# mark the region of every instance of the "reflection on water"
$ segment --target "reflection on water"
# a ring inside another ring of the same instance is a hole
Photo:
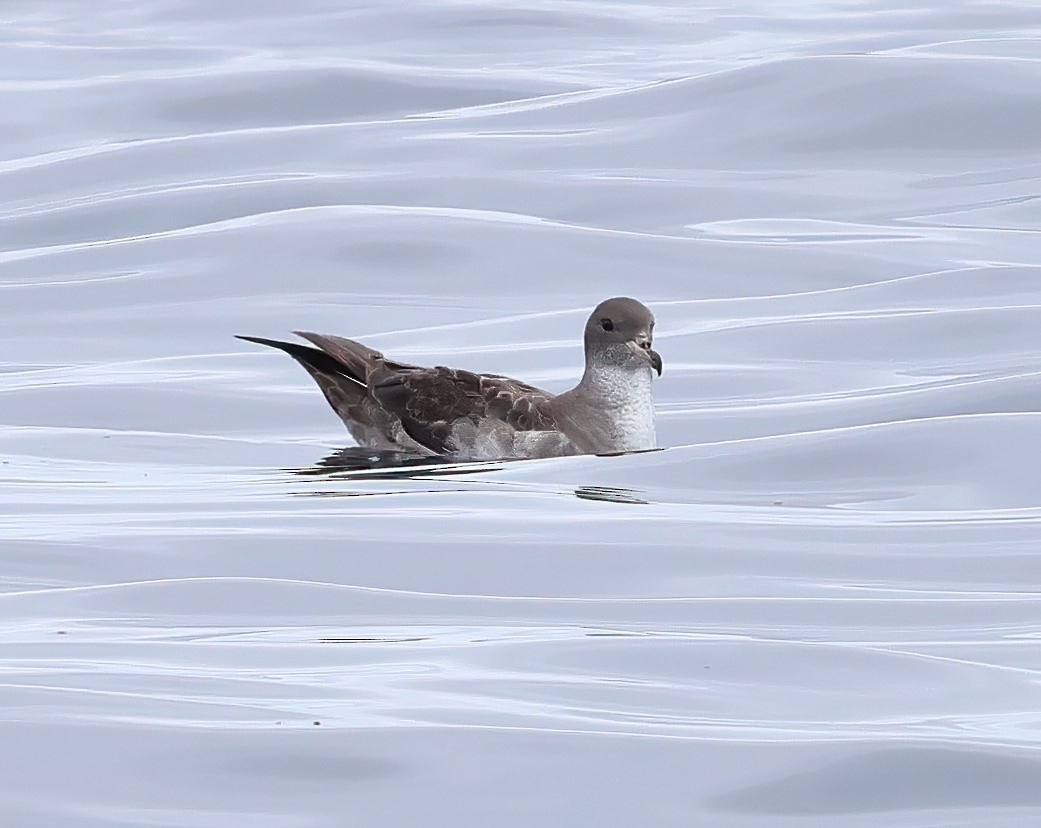
[[[317,461],[314,467],[291,470],[296,474],[308,476],[335,476],[350,472],[377,472],[380,477],[394,477],[393,471],[407,468],[411,470],[406,476],[422,475],[424,467],[441,466],[451,463],[449,459],[437,456],[423,455],[400,451],[353,446],[337,450]]]
[[[638,492],[632,489],[596,486],[582,486],[574,490],[575,496],[581,499],[617,503],[640,505],[646,505],[650,502],[637,496]]]
[[[328,644],[383,644],[414,643],[431,640],[428,636],[338,636],[317,639],[319,643]]]
[[[400,451],[357,447],[346,447],[335,451],[318,461],[315,466],[289,470],[295,475],[347,481],[404,480],[427,480],[452,476],[471,475],[503,470],[505,463],[524,463],[524,460],[476,461],[456,462],[441,456],[418,455]],[[574,497],[584,500],[636,505],[648,505],[648,501],[635,489],[587,484],[573,490]],[[308,495],[327,497],[345,497],[394,493],[384,490],[377,492],[344,490],[334,491],[311,491]],[[608,456],[621,456],[617,453]]]

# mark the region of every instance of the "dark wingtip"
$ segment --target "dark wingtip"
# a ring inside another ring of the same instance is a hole
[[[327,376],[345,379],[364,387],[364,383],[349,373],[341,363],[331,355],[321,350],[306,345],[244,335],[233,335],[237,338],[278,349],[286,353],[295,359],[307,369],[314,376],[316,372]]]
[[[234,335],[234,337],[238,339],[272,347],[280,348],[289,343],[284,343],[274,340],[245,335]]]

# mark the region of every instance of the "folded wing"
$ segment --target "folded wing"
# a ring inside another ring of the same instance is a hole
[[[381,353],[347,338],[306,332],[296,332],[316,347],[249,337],[239,337],[281,349],[295,358],[312,376],[331,405],[360,444],[376,447],[386,446],[473,458],[532,457],[579,453],[559,429],[550,407],[552,394],[510,378],[442,367],[424,368],[386,359]]]
[[[548,404],[553,397],[546,392],[515,380],[495,375],[483,375],[439,366],[431,369],[382,369],[372,375],[372,393],[384,409],[398,417],[405,431],[413,440],[438,454],[465,454],[475,457],[539,456],[550,448],[532,455],[542,441],[559,447],[561,440]]]

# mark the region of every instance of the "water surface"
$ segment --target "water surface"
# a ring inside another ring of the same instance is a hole
[[[1039,643],[1041,636],[1041,219],[1041,10],[1032,4],[746,2],[724,8],[684,3],[412,3],[95,2],[6,3],[0,95],[0,809],[16,826],[667,825],[1035,826],[1041,818]],[[580,328],[591,306],[615,294],[635,295],[653,307],[665,372],[656,386],[660,451],[628,456],[373,470],[337,466],[351,439],[292,360],[231,338],[311,329],[355,337],[404,359],[508,374],[561,391],[581,370]]]

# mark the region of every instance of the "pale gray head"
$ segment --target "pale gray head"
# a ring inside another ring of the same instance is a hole
[[[598,305],[587,320],[584,336],[587,364],[612,365],[635,368],[650,366],[660,375],[662,371],[661,357],[651,348],[653,335],[654,317],[647,307],[635,299],[624,297],[617,297],[606,300]]]

